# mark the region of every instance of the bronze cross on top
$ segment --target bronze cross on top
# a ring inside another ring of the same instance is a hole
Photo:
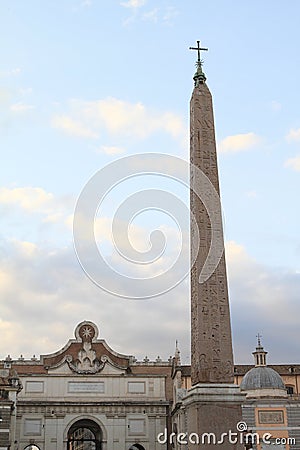
[[[197,50],[198,52],[198,61],[196,62],[201,63],[200,55],[200,51],[202,50],[204,51],[208,51],[208,48],[201,48],[200,46],[200,42],[198,39],[197,43],[197,47],[189,47],[189,49],[193,50]]]
[[[260,347],[261,343],[261,337],[263,336],[258,333],[256,337],[257,337],[258,341],[258,344]]]

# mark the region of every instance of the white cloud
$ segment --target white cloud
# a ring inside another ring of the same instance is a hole
[[[9,70],[4,71],[0,71],[0,75],[3,76],[16,76],[20,74],[22,70],[20,69],[22,68],[17,67]]]
[[[163,21],[167,24],[171,24],[173,20],[177,15],[178,17],[179,12],[176,8],[172,6],[168,6],[167,8],[166,6],[165,12],[163,16]]]
[[[147,12],[143,14],[142,18],[145,20],[155,22],[155,23],[158,22],[158,16],[159,8],[154,8],[154,9]]]
[[[12,112],[19,113],[25,112],[31,110],[35,108],[33,105],[23,104],[25,103],[19,102],[18,103],[12,104],[10,107],[10,109]]]
[[[54,197],[52,193],[48,193],[41,188],[25,187],[20,188],[0,188],[0,203],[4,205],[16,205],[21,207],[21,208],[30,212],[40,211],[44,211],[49,209],[49,205],[53,205]]]
[[[80,0],[82,1],[78,1],[78,3],[72,6],[71,10],[75,13],[80,13],[81,10],[85,8],[89,8],[93,5],[93,1],[91,0]]]
[[[229,283],[231,295],[231,308],[234,333],[237,337],[235,347],[239,360],[244,363],[251,361],[251,352],[255,344],[255,336],[259,330],[263,334],[265,344],[268,348],[271,358],[279,363],[298,360],[296,347],[290,348],[288,353],[285,349],[289,346],[288,342],[299,342],[299,328],[298,319],[300,312],[300,307],[298,299],[298,294],[300,286],[300,275],[295,271],[282,268],[273,268],[261,264],[248,254],[244,246],[231,241],[226,244]],[[246,341],[249,354],[245,354]],[[281,332],[279,337],[278,332],[279,327]],[[281,340],[284,335],[286,339]]]
[[[147,0],[129,0],[126,2],[121,2],[120,5],[123,6],[127,8],[139,8],[145,5],[146,1]]]
[[[288,159],[285,163],[284,166],[298,172],[300,172],[300,156],[296,156],[296,157]]]
[[[102,338],[106,339],[113,348],[126,354],[134,354],[141,359],[147,354],[153,359],[159,354],[166,359],[172,353],[175,339],[179,338],[182,347],[188,352],[188,331],[186,327],[189,312],[188,304],[184,300],[187,287],[183,285],[170,295],[161,300],[130,301],[109,296],[88,280],[76,260],[72,247],[50,251],[40,246],[32,257],[29,253],[24,256],[23,243],[11,242],[4,245],[9,258],[0,258],[0,298],[1,314],[5,319],[5,323],[0,323],[4,332],[0,341],[0,351],[2,355],[18,356],[22,353],[26,355],[45,353],[58,350],[72,337],[75,326],[84,319],[90,319],[96,322],[100,329]],[[26,332],[34,326],[35,333]],[[95,310],[100,312],[95,319]],[[136,332],[141,337],[136,341]],[[36,335],[41,336],[37,341]],[[178,317],[182,318],[178,324]],[[18,276],[22,271],[22,277]]]
[[[237,269],[242,266],[255,262],[255,260],[249,257],[244,246],[235,242],[236,241],[227,241],[225,245],[227,263],[234,269],[235,273],[237,273],[236,270]]]
[[[229,136],[222,140],[219,144],[219,151],[222,153],[234,153],[247,150],[251,148],[255,147],[261,143],[261,138],[253,132],[249,132],[251,133],[240,134]]]
[[[43,222],[56,223],[64,223],[71,207],[72,200],[69,198],[57,198],[51,193],[47,192],[43,189],[38,187],[26,187],[8,188],[2,187],[0,190],[0,204],[9,211],[13,208],[19,208],[29,214],[41,214],[43,216]]]
[[[30,258],[31,258],[37,255],[38,249],[37,245],[31,242],[27,241],[19,241],[15,239],[11,242],[13,242],[15,247],[22,256]]]
[[[300,141],[300,128],[296,129],[291,129],[287,135],[286,137],[288,141]]]
[[[152,110],[140,102],[136,103],[132,103],[114,98],[108,98],[103,100],[86,102],[74,100],[70,102],[70,111],[69,115],[55,116],[52,121],[52,125],[71,135],[82,137],[97,138],[102,129],[106,130],[112,135],[119,135],[132,138],[143,139],[157,132],[164,132],[170,135],[174,138],[178,138],[182,140],[186,133],[186,129],[182,119],[180,116],[170,111],[163,111]]]
[[[60,116],[58,115],[52,118],[52,127],[59,129],[72,136],[84,138],[94,139],[98,138],[98,134],[90,129],[85,125],[79,121],[73,120],[72,118],[65,115]]]
[[[51,223],[53,224],[61,222],[61,223],[65,223],[67,219],[66,219],[64,214],[62,211],[58,212],[50,211],[44,219],[43,222],[47,223]]]
[[[186,364],[189,351],[190,320],[189,313],[189,290],[188,283],[184,283],[161,298],[153,300],[131,301],[112,297],[98,288],[87,279],[76,260],[72,247],[47,249],[28,242],[14,241],[3,244],[0,256],[0,303],[2,320],[0,326],[3,331],[0,343],[0,352],[4,356],[9,353],[13,356],[46,353],[59,350],[72,335],[75,327],[83,319],[90,319],[96,322],[100,329],[100,337],[105,340],[116,350],[126,354],[135,354],[139,359],[146,355],[154,359],[159,353],[165,359],[172,353],[175,339],[179,339],[183,360]],[[300,284],[300,275],[293,272],[269,268],[260,264],[248,254],[245,248],[235,242],[228,242],[226,248],[231,298],[231,310],[235,340],[235,362],[251,363],[255,337],[258,331],[262,332],[264,345],[269,352],[270,359],[278,363],[298,362],[299,325],[298,320],[300,314],[298,296]],[[109,225],[103,221],[100,230],[109,237]],[[138,248],[144,236],[142,232],[135,244]],[[33,326],[36,333],[27,333]],[[95,311],[100,312],[95,319]],[[41,336],[37,341],[36,335]],[[158,265],[155,270],[159,271]]]
[[[89,119],[103,123],[111,134],[122,133],[131,134],[136,137],[145,138],[154,132],[162,130],[170,134],[174,137],[179,136],[183,131],[183,125],[181,119],[172,112],[162,112],[150,111],[141,103],[134,104],[113,98],[108,99],[86,104],[85,113]]]
[[[112,266],[118,268],[122,268],[122,271],[139,273],[143,273],[147,277],[156,275],[160,270],[167,270],[171,263],[175,262],[176,258],[180,251],[179,247],[181,242],[178,229],[169,226],[161,225],[157,228],[165,237],[166,246],[161,255],[156,259],[157,255],[154,255],[156,261],[146,264],[136,264],[128,263],[135,252],[148,252],[152,250],[152,246],[150,238],[151,230],[146,227],[138,225],[132,222],[130,224],[120,219],[101,216],[94,219],[94,233],[97,244],[105,244],[106,251],[110,247],[110,254],[109,259],[113,262]],[[80,219],[80,229],[81,239],[85,239],[90,240],[90,235],[85,233],[89,228],[90,220],[83,215],[79,217],[77,214],[76,218],[77,228]],[[68,225],[72,227],[72,215],[68,219]],[[119,252],[129,259],[124,259]],[[186,243],[189,237],[185,236]]]
[[[8,73],[12,75],[17,75],[21,73],[21,68],[18,67],[18,68],[13,69]]]
[[[162,24],[171,25],[174,19],[179,13],[177,9],[173,6],[159,7],[155,7],[143,13],[139,13],[139,9],[147,3],[142,0],[128,0],[130,1],[121,3],[122,6],[126,7],[131,9],[132,15],[125,20],[123,24],[127,25],[133,22],[138,19],[140,19],[154,23],[161,22]]]

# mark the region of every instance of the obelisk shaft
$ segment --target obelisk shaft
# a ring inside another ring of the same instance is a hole
[[[194,174],[191,178],[191,211],[196,220],[196,225],[200,232],[200,248],[196,261],[191,270],[191,375],[192,385],[199,383],[233,383],[233,359],[229,304],[225,257],[224,253],[219,263],[208,280],[203,283],[199,283],[199,276],[208,254],[211,244],[211,225],[209,216],[203,204],[195,192],[195,183]],[[208,177],[218,194],[219,190],[218,170],[214,126],[213,108],[211,95],[205,81],[201,83],[196,83],[192,96],[190,106],[190,122],[191,143],[190,152],[191,164],[197,167]],[[191,245],[193,246],[193,236],[197,234],[191,228]],[[221,208],[218,220],[222,229]]]

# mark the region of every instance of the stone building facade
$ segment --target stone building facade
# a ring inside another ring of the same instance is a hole
[[[16,425],[16,414],[17,394],[21,391],[22,385],[16,371],[11,368],[11,363],[5,362],[1,365],[0,374],[0,450],[5,450],[10,448],[12,442],[14,442],[14,437]]]
[[[242,403],[242,421],[248,426],[243,435],[245,449],[264,450],[273,448],[277,450],[300,450],[300,364],[286,365],[267,365],[266,354],[260,342],[253,353],[254,357],[254,365],[234,365],[235,382],[240,388],[245,397]],[[191,387],[191,373],[190,366],[177,364],[173,368],[172,376],[174,384],[172,411],[172,422],[173,432],[179,430],[184,432],[186,428],[185,420],[184,399]],[[179,449],[183,448],[174,437],[174,448]],[[271,437],[264,440],[265,433],[270,433]]]
[[[11,396],[1,400],[2,428],[0,436],[3,445],[0,449],[29,450],[112,450],[135,450],[168,448],[157,443],[156,437],[159,431],[169,427],[170,405],[172,394],[172,382],[171,378],[172,360],[164,362],[159,359],[153,362],[146,360],[138,362],[134,357],[120,354],[111,349],[104,340],[98,338],[98,328],[93,322],[85,321],[76,326],[75,339],[71,339],[64,347],[55,353],[28,360],[21,359],[14,361],[8,357],[2,364],[3,370],[15,371],[18,375],[17,380],[18,390],[17,401]],[[16,393],[16,388],[9,386],[9,390]]]
[[[137,361],[134,357],[117,353],[109,347],[105,340],[99,339],[97,325],[85,320],[75,328],[75,339],[70,339],[66,345],[55,353],[26,360],[22,357],[15,361],[8,357],[0,363],[0,450],[143,450],[187,448],[176,443],[176,433],[185,428],[182,402],[191,385],[191,369],[189,365],[181,365],[179,348],[167,362],[160,359]],[[276,437],[276,426],[295,429],[283,431],[279,436],[296,439],[296,445],[277,445],[276,449],[300,449],[300,436],[297,427],[300,423],[300,365],[276,365],[256,368],[256,365],[236,365],[234,369],[236,384],[243,386],[247,378],[249,383],[258,383],[242,405],[243,419],[253,433],[257,427],[272,428]],[[257,377],[261,371],[275,373],[273,379],[278,382],[279,392],[263,390],[266,377]],[[265,449],[260,444],[252,447],[259,450]]]

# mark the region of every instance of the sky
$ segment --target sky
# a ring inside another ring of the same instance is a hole
[[[0,356],[28,357],[57,351],[72,337],[77,324],[83,320],[91,320],[98,325],[100,334],[114,350],[141,358],[167,358],[173,354],[178,339],[183,363],[188,363],[190,341],[189,278],[176,285],[180,270],[171,268],[182,248],[188,250],[188,229],[185,219],[152,207],[135,214],[128,229],[131,245],[141,252],[148,251],[151,232],[158,229],[169,243],[154,264],[139,265],[134,270],[113,247],[111,228],[118,207],[138,192],[149,188],[169,192],[188,205],[188,189],[170,177],[145,174],[122,181],[105,198],[95,220],[95,236],[109,266],[125,273],[129,284],[122,285],[131,297],[130,277],[152,278],[167,269],[171,289],[153,298],[138,300],[122,298],[104,291],[87,276],[77,258],[73,241],[73,220],[77,200],[93,176],[121,158],[148,153],[166,154],[189,161],[189,102],[193,87],[196,54],[188,49],[199,41],[210,50],[202,54],[207,81],[213,97],[230,296],[235,363],[251,363],[257,332],[261,335],[271,363],[299,363],[300,271],[299,203],[300,169],[299,2],[291,0],[284,6],[280,0],[253,1],[151,0],[53,0],[48,2],[11,0],[0,2],[1,55],[0,64],[0,96],[1,170],[0,193],[1,232],[0,237]],[[105,274],[114,285],[112,269]],[[187,251],[181,263],[188,269]],[[128,251],[128,242],[121,241],[122,250]],[[171,167],[158,167],[157,172],[166,171]],[[115,166],[109,166],[113,175]]]

